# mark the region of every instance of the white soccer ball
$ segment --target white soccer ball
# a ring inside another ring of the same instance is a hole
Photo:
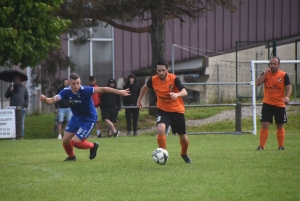
[[[162,148],[158,148],[152,153],[152,157],[154,162],[159,164],[161,165],[165,165],[168,159],[169,155],[167,151],[168,150],[166,150]]]

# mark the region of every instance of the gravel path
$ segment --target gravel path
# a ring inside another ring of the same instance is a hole
[[[206,124],[213,123],[221,121],[228,119],[229,120],[235,120],[235,109],[231,109],[233,110],[227,110],[220,113],[216,115],[205,119],[193,120],[186,120],[186,126],[200,126]],[[252,107],[248,106],[250,107],[242,107],[242,117],[245,118],[251,116],[252,116]],[[139,130],[139,134],[152,132],[154,133],[156,132],[156,128],[154,125],[153,127],[145,129],[141,129]],[[256,109],[256,114],[259,115],[260,115],[261,110],[261,106],[257,106]]]
[[[191,120],[186,120],[186,125],[189,126],[200,126],[211,123],[219,122],[228,119],[226,120],[230,120],[234,121],[235,119],[235,109],[231,109],[233,110],[227,110],[220,113],[216,115],[205,119]],[[243,107],[242,108],[242,118],[244,118],[252,116],[252,107],[250,106],[245,106]],[[156,126],[150,127],[152,128],[139,129],[138,133],[140,134],[152,132],[153,132],[154,135],[156,131]],[[256,114],[259,115],[260,115],[261,110],[262,106],[256,106]],[[126,134],[126,132],[120,132],[120,136],[125,136]],[[298,113],[300,112],[298,111],[292,111]]]

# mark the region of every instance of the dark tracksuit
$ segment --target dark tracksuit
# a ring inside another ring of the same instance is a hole
[[[132,74],[131,73],[128,77],[127,82],[123,87],[123,89],[128,89],[128,87],[130,91],[130,95],[128,96],[123,97],[123,105],[126,106],[137,106],[137,101],[141,90],[139,86],[136,82],[135,76]],[[131,131],[131,118],[133,122],[133,130],[135,133],[138,129],[137,123],[138,121],[139,112],[139,108],[126,108],[125,111],[126,121],[127,127],[127,131]],[[134,78],[134,80],[133,84],[130,84],[129,80],[130,78]]]
[[[102,118],[103,122],[105,119],[109,119],[111,122],[116,123],[117,121],[117,117],[119,109],[120,111],[121,105],[121,99],[120,95],[112,93],[102,93],[101,96],[100,106]],[[108,88],[109,87],[109,83],[112,82],[114,83],[114,88],[116,88],[116,81],[112,79],[110,79],[107,84]]]

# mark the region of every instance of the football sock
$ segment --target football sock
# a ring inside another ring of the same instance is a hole
[[[180,140],[181,148],[181,153],[180,151],[181,155],[186,155],[188,150],[189,141],[184,140]]]
[[[260,132],[260,146],[263,148],[265,148],[266,143],[268,136],[268,129],[261,129]]]
[[[102,132],[100,130],[97,130],[97,135],[98,135]]]
[[[284,146],[285,132],[284,128],[279,128],[281,129],[277,129],[276,133],[277,135],[278,147],[283,146]]]
[[[72,140],[71,139],[71,144],[75,147],[79,149],[90,149],[94,147],[94,144],[85,140],[84,140],[81,142],[76,142]]]
[[[69,157],[74,157],[75,156],[74,153],[73,145],[70,143],[68,144],[63,144],[63,148],[64,146],[65,151]]]
[[[165,135],[159,136],[161,135],[157,135],[157,143],[159,148],[161,148],[166,149],[166,136]]]

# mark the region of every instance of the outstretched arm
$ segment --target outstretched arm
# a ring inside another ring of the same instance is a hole
[[[146,93],[148,89],[148,86],[147,88],[146,83],[142,88],[140,92],[139,99],[138,97],[137,103],[137,107],[141,109],[142,111],[143,107],[142,99]]]
[[[116,89],[109,87],[95,87],[94,89],[94,93],[113,93],[123,96],[129,96],[130,94],[130,93],[129,89],[121,90]]]
[[[42,94],[40,97],[40,101],[48,105],[54,104],[57,100],[58,102],[57,98],[58,100],[57,96],[51,97],[53,98],[48,98],[44,95]]]

